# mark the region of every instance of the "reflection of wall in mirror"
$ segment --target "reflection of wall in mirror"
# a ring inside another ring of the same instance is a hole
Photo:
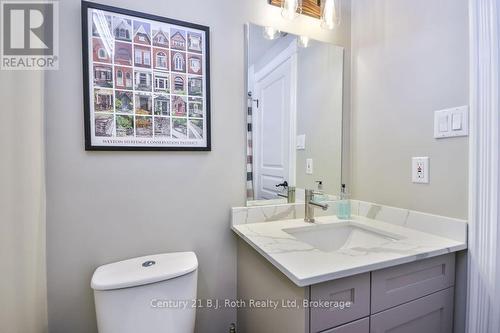
[[[297,72],[298,76],[297,89],[297,135],[305,135],[306,147],[302,150],[296,150],[296,187],[301,188],[317,188],[315,181],[319,180],[323,181],[325,193],[337,194],[339,190],[341,181],[342,120],[343,48],[312,40],[308,48],[298,48],[297,55]],[[261,27],[251,25],[249,32],[248,77],[248,89],[251,93],[253,89],[253,73],[257,72],[273,60],[291,44],[297,40],[296,36],[288,34],[272,41],[267,40],[262,37]],[[306,174],[305,161],[309,158],[314,159],[314,171],[312,175]],[[255,165],[248,164],[248,170],[255,171]],[[254,148],[258,142],[253,142]],[[252,161],[252,155],[247,158]]]
[[[316,188],[315,181],[322,180],[325,193],[338,194],[341,182],[342,125],[343,61],[343,49],[334,45],[315,41],[311,41],[308,48],[300,48],[298,54],[297,135],[305,135],[305,150],[297,150],[297,187],[308,188]],[[306,161],[310,157],[314,162],[313,175],[306,174]]]

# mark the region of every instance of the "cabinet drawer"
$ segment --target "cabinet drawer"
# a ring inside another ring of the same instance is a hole
[[[370,325],[370,333],[423,333],[451,333],[453,320],[453,287],[427,296],[422,298],[379,313],[371,316]]]
[[[365,318],[360,320],[346,324],[330,330],[322,332],[323,333],[369,333],[370,324],[369,319],[370,318]]]
[[[350,305],[343,308],[333,306],[328,308],[322,307],[317,307],[313,304],[310,309],[310,325],[312,333],[316,333],[368,316],[370,311],[370,273],[355,276],[327,282],[311,286],[311,293],[310,298],[312,302],[326,301],[335,306],[334,302],[350,302]]]
[[[371,314],[376,313],[384,310],[430,294],[454,285],[455,271],[455,254],[449,254],[442,256],[423,260],[373,272],[372,275],[371,298]]]

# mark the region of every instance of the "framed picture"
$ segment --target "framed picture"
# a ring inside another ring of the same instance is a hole
[[[209,27],[114,7],[82,1],[83,66],[84,82],[85,141],[86,150],[174,150],[211,151],[210,120],[210,84]]]

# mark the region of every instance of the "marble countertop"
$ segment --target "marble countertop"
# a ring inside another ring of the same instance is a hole
[[[372,246],[365,246],[361,243],[354,247],[343,248],[329,252],[323,251],[297,239],[283,229],[312,226],[301,219],[233,225],[231,229],[297,285],[301,287],[376,270],[462,250],[467,248],[466,242],[445,238],[434,234],[361,216],[353,216],[351,220],[360,226],[394,236],[386,241]],[[346,223],[333,216],[316,217],[316,226],[331,226],[336,223]]]

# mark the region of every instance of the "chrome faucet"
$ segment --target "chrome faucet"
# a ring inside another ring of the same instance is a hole
[[[314,194],[319,194],[313,190],[305,190],[305,212],[304,221],[309,223],[313,223],[315,222],[314,215],[314,208],[317,207],[321,208],[325,211],[327,210],[329,206],[328,204],[324,204],[317,202],[314,201]]]
[[[277,195],[280,197],[287,198],[287,203],[295,203],[296,195],[295,197],[296,189],[296,188],[292,186],[289,186],[287,182],[285,181],[281,184],[276,185],[276,187],[282,187],[287,190],[287,194],[278,193]]]

